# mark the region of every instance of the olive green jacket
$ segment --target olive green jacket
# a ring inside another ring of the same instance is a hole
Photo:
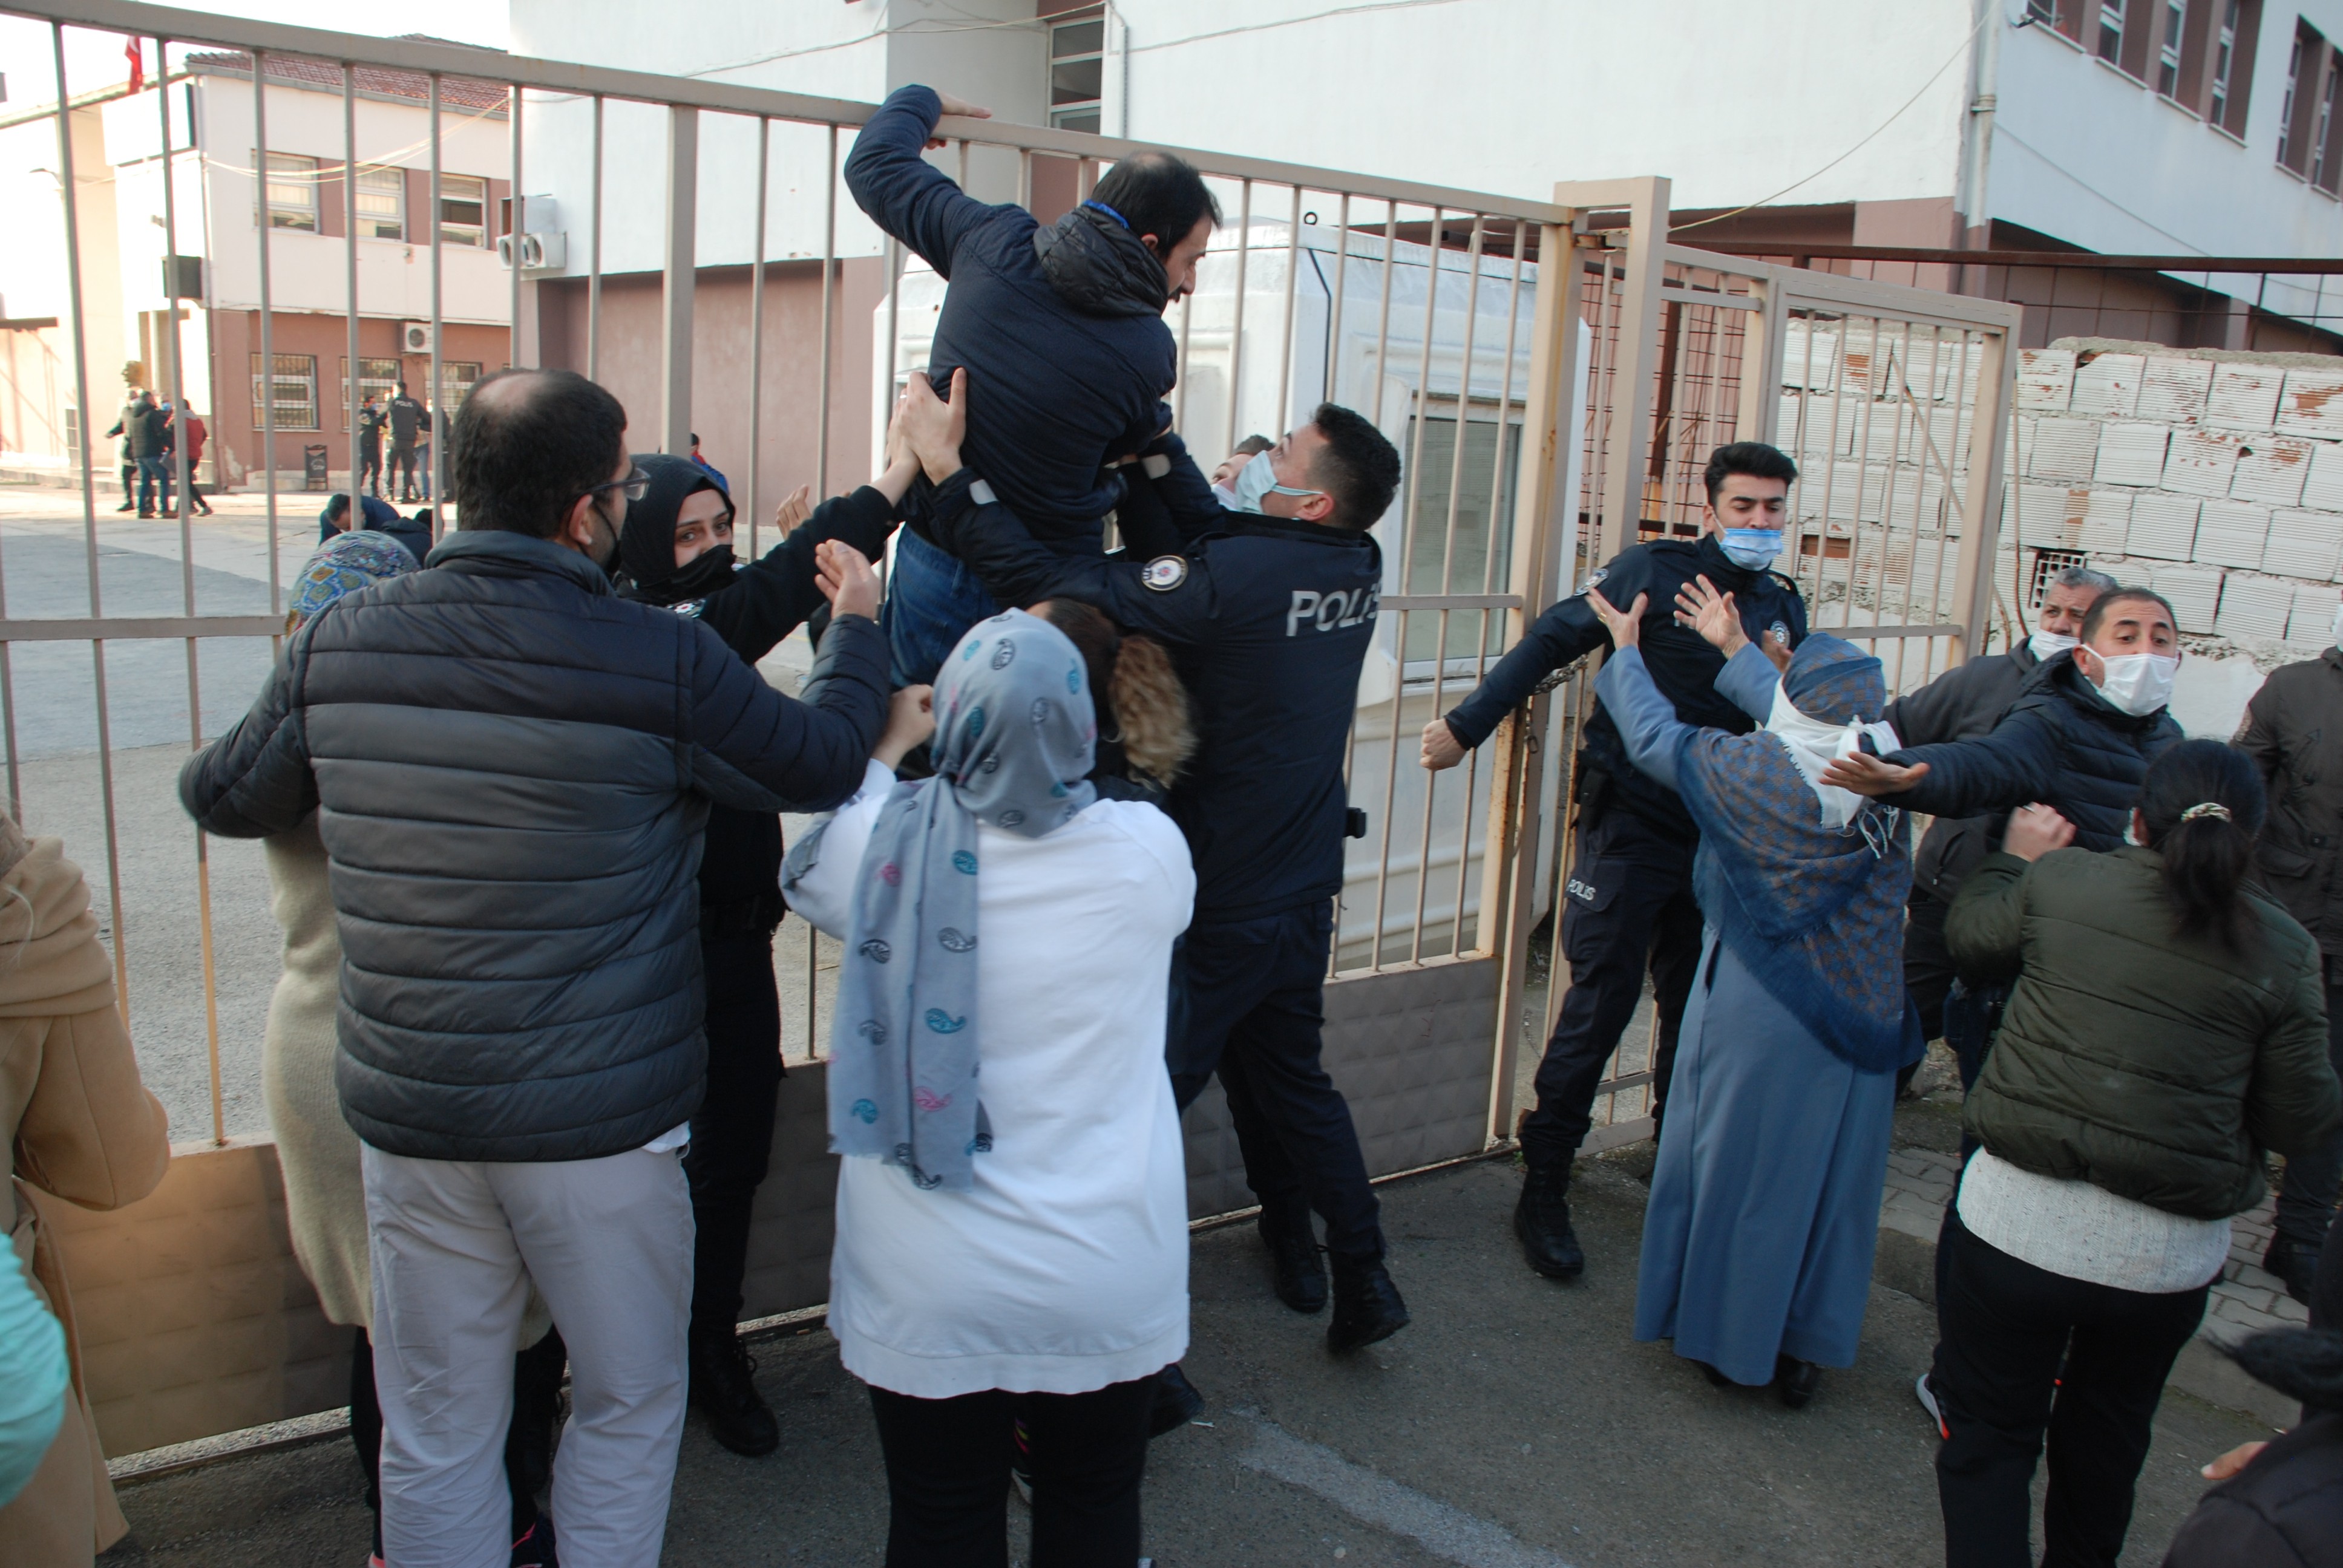
[[[2265,1193],[2262,1151],[2303,1152],[2335,1122],[2343,1096],[2329,1063],[2319,951],[2308,932],[2272,900],[2249,894],[2259,924],[2241,953],[2176,933],[2155,851],[2129,847],[2104,854],[2067,848],[2030,864],[2003,851],[1990,855],[1970,877],[1947,914],[1946,941],[1962,973],[2015,977],[2015,988],[1984,1070],[1964,1109],[1966,1130],[1996,1155],[2037,1173],[2076,1180],[2182,1216],[2215,1220],[2249,1210]]]

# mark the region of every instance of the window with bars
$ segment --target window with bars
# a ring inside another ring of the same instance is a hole
[[[1104,59],[1104,15],[1093,14],[1084,18],[1053,23],[1050,30],[1050,85],[1051,125],[1055,127],[1094,133],[1101,131]]]
[[[442,361],[440,394],[436,406],[436,412],[451,421],[462,407],[471,389],[483,374],[483,365],[479,362]]]
[[[316,356],[276,354],[273,374],[264,378],[262,355],[250,354],[253,427],[256,430],[266,428],[269,407],[273,407],[276,430],[313,430],[319,427]]]
[[[358,360],[360,400],[371,396],[376,399],[377,410],[385,408],[397,391],[401,373],[401,361],[396,357],[362,357]],[[350,428],[349,391],[349,360],[345,357],[339,360],[340,372],[337,379],[342,410],[342,429]]]
[[[483,177],[441,175],[439,231],[443,244],[481,247],[487,244],[487,180]]]
[[[2168,98],[2177,98],[2179,91],[2182,55],[2187,5],[2187,0],[2164,0],[2162,35],[2158,41],[2155,86],[2159,95]]]
[[[2123,65],[2123,47],[2129,0],[2101,0],[2098,10],[2098,24],[2096,48],[2101,58],[2119,67]]]
[[[357,184],[357,236],[364,238],[397,241],[405,238],[406,171],[398,166],[360,168]]]
[[[317,158],[308,156],[271,152],[267,156],[266,183],[268,226],[275,228],[313,232],[317,231]]]

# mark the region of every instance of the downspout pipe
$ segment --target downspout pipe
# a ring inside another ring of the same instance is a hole
[[[1999,11],[2004,0],[1972,0],[1973,42],[1971,45],[1958,186],[1956,200],[1957,221],[1955,246],[1961,249],[1977,248],[1978,238],[1989,239],[1989,165],[1996,104],[1997,66],[2003,25]],[[1968,267],[1963,266],[1954,284],[1957,292],[1971,292]]]

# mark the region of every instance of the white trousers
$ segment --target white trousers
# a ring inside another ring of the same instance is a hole
[[[544,1163],[461,1162],[405,1158],[366,1146],[361,1151],[373,1276],[375,1372],[384,1425],[381,1452],[382,1532],[387,1568],[505,1568],[509,1559],[509,1495],[503,1467],[519,1324],[532,1278],[548,1302],[571,1359],[572,1408],[554,1464],[551,1505],[564,1568],[657,1568],[686,1407],[686,1340],[695,1229],[679,1152],[629,1151],[596,1160]]]

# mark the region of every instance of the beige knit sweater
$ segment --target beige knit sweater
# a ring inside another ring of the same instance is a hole
[[[370,1329],[372,1302],[367,1225],[357,1137],[342,1116],[335,1083],[340,950],[326,856],[314,814],[296,829],[263,840],[275,917],[285,933],[283,970],[269,1004],[264,1043],[264,1087],[287,1194],[289,1230],[296,1253],[330,1322]],[[550,1314],[532,1284],[518,1346],[534,1345],[551,1325]]]

